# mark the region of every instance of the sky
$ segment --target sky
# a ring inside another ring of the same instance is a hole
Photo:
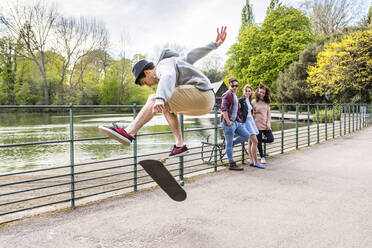
[[[130,57],[137,53],[146,55],[151,58],[157,58],[160,48],[167,44],[177,44],[187,51],[195,47],[200,47],[216,39],[217,32],[217,28],[223,25],[227,27],[227,37],[225,42],[215,53],[224,60],[227,58],[226,53],[232,44],[236,42],[237,37],[241,22],[241,12],[246,0],[104,0],[65,0],[57,2],[62,13],[67,16],[93,16],[98,18],[104,22],[110,34],[111,46],[111,51],[117,55],[124,46],[126,52],[126,56]],[[252,5],[256,22],[263,22],[270,0],[249,0]],[[290,0],[294,2],[297,0]]]
[[[110,50],[113,56],[118,56],[121,50],[125,50],[125,56],[130,58],[135,54],[142,54],[154,59],[158,56],[161,47],[167,44],[176,44],[186,51],[206,44],[215,40],[217,27],[227,26],[227,37],[225,43],[213,53],[221,57],[223,63],[227,58],[226,54],[232,44],[236,42],[241,22],[241,12],[246,0],[63,0],[56,2],[63,16],[84,16],[97,18],[104,23],[110,34],[111,45]],[[253,11],[256,23],[263,23],[270,0],[249,0],[253,7]],[[303,0],[282,0],[284,4],[296,6]],[[16,0],[20,2],[32,2],[35,0]],[[9,0],[0,0],[1,4]]]

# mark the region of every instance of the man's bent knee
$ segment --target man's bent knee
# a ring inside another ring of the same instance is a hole
[[[156,95],[155,94],[151,94],[150,96],[149,94],[146,104],[154,104],[156,99],[155,97]]]

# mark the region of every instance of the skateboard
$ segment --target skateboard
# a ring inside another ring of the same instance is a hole
[[[163,190],[171,198],[176,201],[183,201],[186,199],[187,195],[183,188],[178,183],[175,179],[166,168],[162,162],[158,160],[149,159],[147,160],[143,160],[139,162],[139,163],[152,178]],[[165,161],[164,159],[161,160]]]

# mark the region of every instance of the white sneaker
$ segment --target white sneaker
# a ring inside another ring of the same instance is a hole
[[[265,157],[262,157],[261,160],[261,164],[266,164],[266,160]]]

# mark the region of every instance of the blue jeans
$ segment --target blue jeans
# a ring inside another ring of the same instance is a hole
[[[225,138],[226,146],[226,152],[229,162],[230,163],[234,162],[233,153],[233,146],[239,143],[246,142],[249,138],[249,134],[245,127],[243,126],[245,125],[236,121],[230,126],[227,126],[224,122],[220,123],[223,130]],[[234,139],[234,137],[235,133],[236,134],[240,135],[238,137]]]

